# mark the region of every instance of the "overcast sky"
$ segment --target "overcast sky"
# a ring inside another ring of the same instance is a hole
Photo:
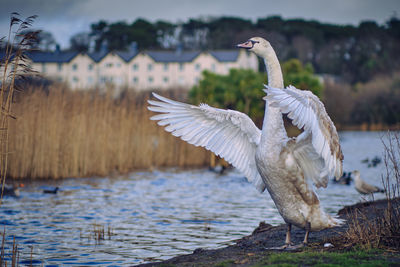
[[[101,19],[111,22],[123,20],[130,23],[138,18],[143,18],[153,22],[161,19],[175,23],[181,21],[185,21],[189,18],[195,18],[211,16],[235,16],[255,20],[272,15],[280,15],[284,18],[295,18],[314,19],[324,22],[339,24],[349,24],[358,25],[361,20],[374,20],[381,25],[392,16],[400,14],[400,0],[299,0],[295,1],[283,0],[178,0],[0,0],[0,37],[5,36],[8,31],[9,19],[11,12],[18,12],[24,17],[32,15],[39,15],[34,24],[35,28],[51,32],[63,48],[68,47],[70,37],[79,32],[90,31],[90,24]]]

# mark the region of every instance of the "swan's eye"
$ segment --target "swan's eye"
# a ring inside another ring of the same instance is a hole
[[[256,43],[261,43],[258,41],[252,40],[248,40],[252,43],[253,47]]]

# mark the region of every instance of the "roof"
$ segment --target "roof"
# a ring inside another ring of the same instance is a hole
[[[72,60],[75,56],[79,54],[79,52],[72,51],[64,52],[48,52],[38,51],[34,51],[26,54],[33,62],[44,63],[50,62],[55,63],[59,63],[68,62]]]
[[[87,53],[87,55],[91,58],[92,58],[93,61],[98,62],[102,60],[109,52],[106,50],[102,50],[98,52]]]
[[[125,61],[128,62],[139,53],[138,52],[137,50],[129,50],[127,51],[116,51],[115,53],[119,56]]]
[[[209,51],[210,54],[215,57],[218,61],[223,62],[229,62],[236,61],[239,55],[239,49],[235,50],[225,50],[213,51]]]
[[[173,51],[146,51],[145,53],[155,60],[157,62],[190,62],[200,54],[200,51],[183,51],[179,52]]]
[[[180,63],[193,61],[201,52],[199,51],[158,51],[151,50],[147,51],[142,52],[151,57],[154,61],[159,62],[165,63],[172,62],[176,62]],[[49,52],[36,51],[27,53],[27,55],[33,62],[44,63],[50,62],[53,63],[59,63],[68,62],[72,60],[80,52],[75,52],[71,51],[65,52],[61,51],[57,52]],[[214,51],[209,51],[209,53],[219,61],[222,62],[232,62],[236,61],[239,55],[239,50],[216,50]],[[133,58],[139,53],[136,49],[132,49],[127,51],[113,51],[126,62],[128,62]],[[111,51],[101,50],[103,51],[88,53],[87,54],[92,60],[96,62],[100,62],[104,57],[108,55]]]

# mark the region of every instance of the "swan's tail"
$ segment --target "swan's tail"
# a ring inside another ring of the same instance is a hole
[[[343,225],[346,221],[346,220],[339,218],[337,215],[333,216],[327,215],[328,219],[328,220],[329,227],[334,227]]]

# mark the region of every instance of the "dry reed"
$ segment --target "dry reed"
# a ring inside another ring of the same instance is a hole
[[[12,267],[19,266],[20,254],[19,249],[18,251],[18,246],[15,240],[15,235],[13,238],[13,241],[11,253],[9,256],[11,261],[10,264]],[[5,248],[5,238],[6,240],[5,231],[5,227],[4,230],[2,234],[1,253],[0,254],[0,267],[7,267],[8,258],[6,257]]]
[[[182,141],[166,132],[154,122],[148,119],[154,114],[147,110],[147,95],[128,92],[116,99],[111,91],[104,92],[94,91],[71,91],[55,84],[45,90],[40,88],[29,88],[17,101],[14,105],[14,112],[19,118],[10,124],[10,136],[9,145],[10,149],[8,175],[15,178],[53,178],[95,176],[105,176],[115,172],[124,173],[137,169],[143,169],[174,166],[185,167],[195,167],[207,165],[210,159],[210,154],[202,148],[197,148]]]
[[[0,207],[2,203],[2,200],[7,174],[9,150],[9,127],[10,119],[16,119],[12,112],[12,106],[15,93],[18,89],[16,85],[16,80],[24,78],[26,74],[34,74],[27,63],[27,59],[25,53],[30,50],[33,43],[35,43],[38,32],[36,31],[25,33],[22,32],[29,28],[32,24],[36,16],[30,16],[23,20],[19,18],[19,13],[12,13],[11,16],[9,28],[9,32],[7,38],[7,42],[1,54],[0,52],[0,71],[1,75],[0,82],[0,163],[1,188]],[[5,37],[0,38],[0,47],[1,47]]]
[[[388,132],[386,141],[382,140],[385,148],[384,161],[386,168],[386,173],[382,176],[382,180],[385,190],[386,197],[382,208],[371,206],[373,207],[369,214],[364,214],[356,209],[350,213],[349,220],[349,227],[342,237],[341,243],[344,241],[346,247],[358,246],[365,249],[387,248],[400,251],[400,163],[400,134],[397,132]],[[371,214],[380,214],[371,218]],[[371,203],[364,203],[368,205]]]

